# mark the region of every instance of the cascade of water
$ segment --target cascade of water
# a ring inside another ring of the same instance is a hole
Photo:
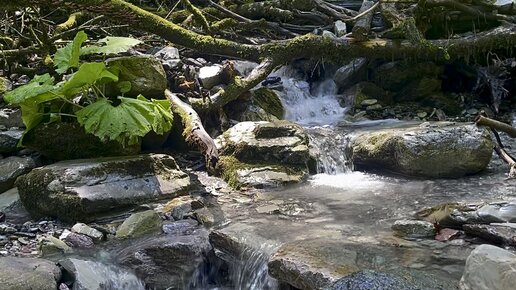
[[[302,80],[295,70],[288,66],[281,68],[272,75],[282,77],[283,89],[280,95],[286,109],[286,119],[287,119],[306,126],[315,125],[335,124],[341,120],[347,109],[341,106],[337,97],[337,86],[332,79],[327,79],[320,82],[314,83],[310,87],[310,84],[304,80]]]
[[[346,173],[353,171],[353,165],[351,161],[351,151],[349,145],[350,136],[331,127],[314,127],[312,128],[307,128],[312,153],[317,157],[317,173],[323,173],[335,175],[335,174]]]

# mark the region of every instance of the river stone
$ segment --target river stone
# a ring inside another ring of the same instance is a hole
[[[75,233],[68,230],[64,230],[60,237],[60,239],[66,243],[69,246],[73,248],[88,249],[94,248],[95,246],[92,238],[88,236],[81,234]]]
[[[83,223],[76,223],[71,229],[71,231],[76,233],[85,235],[90,237],[96,241],[99,241],[103,239],[103,233],[98,230],[91,227]]]
[[[40,124],[26,133],[23,139],[23,143],[24,147],[34,150],[51,159],[56,160],[63,160],[92,158],[113,156],[137,155],[140,151],[140,144],[130,145],[124,146],[116,141],[110,141],[104,142],[94,135],[85,133],[84,128],[77,123],[68,123],[55,122],[51,123],[44,123]]]
[[[183,219],[185,220],[180,220],[172,222],[167,222],[163,223],[162,227],[162,231],[166,234],[171,235],[189,235],[193,233],[198,227],[199,223],[196,221],[192,219]]]
[[[4,290],[14,290],[57,289],[57,283],[61,278],[61,270],[52,262],[48,260],[33,258],[0,257],[0,288]]]
[[[516,222],[516,202],[512,201],[508,201],[510,202],[494,203],[485,205],[476,210],[476,213],[483,222],[481,223],[504,222]]]
[[[135,242],[133,241],[131,246],[121,251],[118,256],[119,262],[123,265],[135,270],[136,274],[143,279],[148,289],[188,289],[200,279],[203,274],[202,269],[207,266],[207,260],[212,248],[208,240],[208,232],[202,228],[189,235],[166,235],[156,238],[155,237]]]
[[[106,61],[107,65],[112,68],[114,67],[119,70],[119,82],[123,82],[127,81],[131,83],[131,87],[130,91],[124,94],[126,96],[135,97],[141,94],[148,99],[153,98],[164,98],[164,92],[167,87],[167,81],[166,74],[160,61],[156,57],[145,55],[143,56],[128,56],[112,58]],[[107,88],[107,94],[119,94],[119,90],[116,88],[111,86]]]
[[[490,245],[485,244],[479,246],[473,250],[467,259],[464,272],[460,282],[460,289],[465,290],[503,290],[514,289],[516,278],[516,255],[504,249]]]
[[[468,234],[480,237],[486,241],[498,244],[509,246],[516,246],[516,228],[510,226],[506,226],[502,224],[493,225],[495,224],[488,225],[478,224],[467,224],[463,226],[464,231]]]
[[[171,70],[177,68],[181,63],[179,51],[178,49],[174,47],[168,46],[169,47],[165,47],[154,54],[158,59],[160,59],[164,69],[169,70]]]
[[[0,127],[2,126],[9,129],[10,128],[19,128],[24,127],[24,124],[21,115],[21,109],[19,108],[12,108],[6,107],[1,109],[0,110]]]
[[[340,20],[336,20],[338,21],[334,22],[334,32],[337,37],[341,37],[345,35],[347,32],[347,30],[346,23]]]
[[[287,283],[299,289],[320,289],[329,286],[340,277],[346,276],[355,272],[360,271],[356,263],[358,253],[344,248],[342,243],[324,240],[302,240],[284,244],[279,249],[269,260],[268,266],[270,275],[279,280]]]
[[[204,205],[200,199],[190,196],[182,196],[173,199],[158,209],[158,211],[171,216],[175,220],[180,220],[189,214],[194,210],[204,207]]]
[[[189,176],[181,170],[171,156],[163,154],[145,154],[145,155],[64,161],[38,168],[19,178],[16,183],[18,187],[21,200],[31,215],[36,218],[46,216],[57,217],[64,221],[73,222],[89,222],[102,215],[144,203],[164,199],[170,199],[187,193],[191,186],[191,182]]]
[[[224,67],[218,64],[215,65],[202,67],[199,69],[199,73],[198,77],[200,82],[205,89],[210,89],[217,85],[222,84],[224,79]]]
[[[142,236],[147,234],[158,233],[161,231],[161,227],[162,221],[161,217],[153,210],[149,210],[133,214],[122,223],[117,230],[116,237],[121,239],[126,238]]]
[[[412,176],[418,176],[436,178],[454,178],[476,173],[485,169],[491,159],[493,144],[488,130],[479,128],[474,125],[447,123],[436,123],[432,125],[406,128],[394,128],[384,129],[363,133],[352,140],[351,145],[353,149],[353,162],[357,169],[381,169]]]
[[[59,262],[59,264],[63,267],[65,278],[71,278],[73,281],[73,286],[70,290],[93,290],[116,289],[144,290],[145,289],[144,285],[134,274],[113,265],[108,265],[94,261],[72,258],[68,258]]]
[[[23,135],[23,130],[20,130],[15,129],[11,130],[5,131],[0,131],[0,154],[11,153],[15,152],[19,149],[18,148],[17,146],[19,142]]]
[[[412,275],[412,273],[403,271],[401,275],[390,273],[380,272],[372,270],[363,270],[337,280],[331,287],[326,288],[326,290],[431,290],[448,289],[441,286],[434,286],[439,279],[434,279],[427,277],[420,277],[423,275]]]
[[[432,223],[426,221],[412,220],[397,220],[392,226],[392,230],[398,235],[405,237],[412,238],[421,238],[434,237],[436,233],[436,229]]]
[[[32,158],[28,157],[22,157],[12,156],[4,159],[0,159],[0,193],[1,193],[10,189],[13,187],[15,182],[18,177],[29,172],[36,167],[36,163]]]
[[[343,89],[355,83],[366,79],[367,73],[367,58],[357,58],[349,63],[339,68],[335,73],[333,78],[339,89]]]

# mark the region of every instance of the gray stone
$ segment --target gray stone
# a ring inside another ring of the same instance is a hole
[[[207,208],[202,208],[195,211],[194,210],[193,216],[199,223],[207,227],[210,227],[217,223],[217,220],[214,214]]]
[[[346,25],[343,21],[339,20],[338,19],[335,23],[334,21],[334,32],[337,37],[341,37],[347,34],[347,29]]]
[[[57,283],[61,277],[61,270],[52,262],[44,259],[28,258],[0,257],[0,288],[4,290],[14,290],[57,289],[58,284]]]
[[[64,241],[67,245],[73,248],[88,249],[94,248],[94,243],[92,238],[85,235],[72,232],[68,230],[64,230],[60,237],[60,240]]]
[[[236,70],[238,72],[240,76],[246,76],[250,74],[252,70],[258,66],[259,64],[254,62],[239,60],[231,60],[234,70]]]
[[[422,128],[420,127],[382,129],[364,133],[354,138],[350,143],[353,150],[353,163],[357,169],[382,169],[412,176],[451,178],[477,173],[485,169],[491,159],[493,144],[488,130],[479,128],[475,125],[440,123],[435,123],[436,126]]]
[[[247,168],[244,166],[243,168],[234,170],[234,174],[237,182],[241,187],[268,188],[274,188],[289,184],[300,183],[308,178],[308,171],[295,171],[289,172],[286,170],[272,166],[252,167]]]
[[[119,82],[123,82],[127,81],[131,83],[131,90],[124,94],[127,96],[135,97],[141,94],[147,98],[163,98],[165,89],[167,88],[167,81],[166,74],[160,61],[156,57],[150,56],[127,56],[108,59],[106,62],[109,67],[116,67],[120,70],[119,77]],[[108,94],[119,93],[119,89],[112,87],[107,87]]]
[[[71,229],[71,231],[76,233],[85,235],[89,237],[90,237],[96,241],[99,241],[103,239],[103,233],[83,223],[76,223]]]
[[[69,253],[73,252],[73,249],[69,246],[63,241],[51,235],[46,235],[43,239],[39,241],[38,245],[38,249],[40,252],[42,256],[48,256],[56,254]]]
[[[379,102],[375,99],[365,99],[367,100],[363,100],[360,104],[361,106],[365,106],[365,107],[377,104]]]
[[[143,282],[141,281],[132,273],[114,265],[108,265],[93,261],[73,258],[69,258],[59,262],[66,272],[73,280],[73,286],[70,290],[93,290],[116,289],[144,290],[145,288]]]
[[[339,278],[351,274],[360,270],[356,263],[357,257],[357,252],[342,248],[343,244],[338,242],[317,240],[315,241],[307,240],[309,241],[298,241],[284,244],[279,249],[270,259],[268,265],[270,275],[278,280],[283,281],[299,289],[320,289],[329,286]]]
[[[174,235],[189,235],[193,233],[198,227],[199,223],[196,221],[192,219],[183,219],[185,220],[180,220],[172,222],[166,222],[162,225],[162,229],[165,234]]]
[[[278,205],[273,204],[271,205],[267,205],[261,206],[256,208],[256,211],[261,214],[266,214],[275,213],[279,212],[280,209]]]
[[[200,286],[199,281],[201,273],[201,269],[206,266],[207,260],[212,248],[208,240],[208,233],[205,229],[200,229],[195,231],[192,235],[165,235],[161,237],[138,241],[118,254],[119,262],[123,265],[133,269],[139,277],[142,277],[146,285],[150,289],[191,289],[192,285]]]
[[[168,46],[169,47],[165,47],[154,54],[161,62],[163,66],[166,70],[169,70],[177,68],[181,63],[179,51],[178,49],[174,47]]]
[[[339,68],[335,73],[333,78],[338,87],[342,89],[351,85],[352,84],[365,79],[367,71],[366,69],[367,59],[365,58],[358,58],[345,65]]]
[[[434,237],[436,233],[436,229],[432,223],[426,221],[412,220],[396,220],[392,227],[396,234],[403,237],[414,238],[423,238]]]
[[[480,237],[486,241],[502,245],[511,246],[516,246],[516,228],[509,226],[505,226],[502,224],[495,225],[495,224],[488,225],[478,224],[464,224],[463,227],[464,231],[468,234]]]
[[[17,204],[20,200],[19,194],[17,188],[13,188],[11,189],[6,191],[2,193],[0,193],[0,212],[5,212],[5,210],[10,208]]]
[[[29,157],[20,157],[13,156],[0,160],[0,193],[10,189],[13,187],[15,182],[18,177],[29,172],[36,167],[35,161]]]
[[[485,205],[476,210],[477,215],[483,222],[481,223],[504,222],[516,222],[516,202],[512,201],[513,202],[494,203]]]
[[[15,130],[1,131],[0,132],[0,154],[11,153],[16,152],[18,149],[17,145],[18,145],[20,139],[22,138],[23,134],[23,130],[19,130],[13,129]]]
[[[122,223],[117,230],[116,235],[117,238],[122,238],[137,237],[149,234],[158,233],[161,231],[161,227],[162,221],[161,217],[153,210],[146,211],[133,214]]]
[[[158,209],[158,211],[168,215],[172,216],[174,220],[182,220],[185,216],[189,214],[194,210],[204,207],[204,205],[200,199],[189,196],[182,196],[173,199]]]
[[[337,36],[333,33],[329,31],[325,30],[322,33],[322,37],[331,39],[335,39],[336,37]]]
[[[480,245],[472,251],[467,259],[464,272],[460,282],[460,289],[465,290],[505,290],[514,289],[516,278],[516,255],[506,250],[490,245]]]
[[[224,69],[223,66],[217,64],[212,66],[207,66],[200,68],[198,77],[204,89],[210,89],[217,85],[222,84],[223,82]]]
[[[3,94],[8,91],[12,90],[12,82],[6,78],[0,76],[0,100],[3,100]]]
[[[6,128],[19,128],[24,127],[24,124],[21,115],[21,109],[19,108],[9,108],[8,107],[0,109],[0,127],[3,126]]]
[[[161,154],[147,154],[145,155],[64,161],[38,168],[18,179],[17,184],[21,200],[28,211],[36,218],[44,216],[58,217],[62,220],[72,222],[89,222],[116,209],[126,209],[146,202],[173,198],[187,193],[191,186],[190,176],[180,170],[172,156]]]

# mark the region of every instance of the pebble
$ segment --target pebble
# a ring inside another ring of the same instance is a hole
[[[361,106],[367,107],[368,106],[374,105],[378,103],[378,100],[376,99],[366,99],[361,102]]]

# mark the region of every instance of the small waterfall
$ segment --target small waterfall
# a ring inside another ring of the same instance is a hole
[[[313,83],[311,87],[308,82],[302,79],[293,68],[287,66],[281,68],[271,75],[281,77],[283,86],[283,89],[280,94],[286,110],[286,119],[293,121],[299,124],[309,126],[316,125],[335,124],[341,120],[347,110],[341,106],[337,97],[337,86],[332,79],[327,79],[320,82]]]
[[[349,145],[350,136],[343,132],[339,132],[336,128],[328,127],[315,127],[306,129],[309,136],[311,151],[317,158],[317,173],[323,173],[335,175],[335,174],[346,173],[353,171],[353,165],[351,161],[351,157],[352,151]]]

